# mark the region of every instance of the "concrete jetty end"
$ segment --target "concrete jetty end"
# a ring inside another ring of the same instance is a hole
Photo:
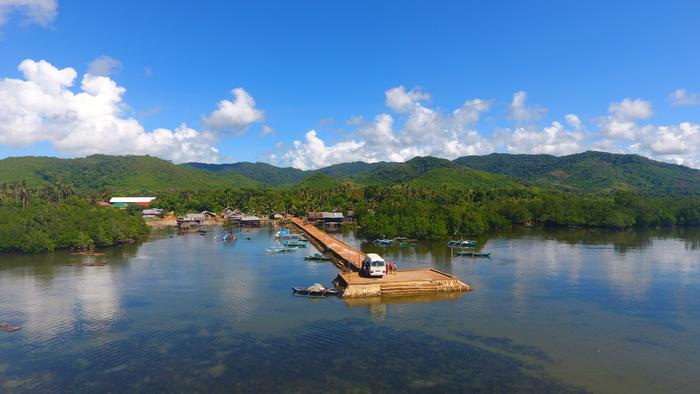
[[[423,269],[407,269],[398,271],[379,278],[361,277],[358,272],[341,272],[333,282],[343,297],[350,298],[362,297],[418,295],[435,293],[458,292],[470,291],[471,287],[452,275],[434,269],[427,268]]]
[[[365,254],[308,223],[298,218],[293,218],[292,222],[309,237],[311,242],[320,250],[332,256],[339,267],[347,271],[342,272],[334,279],[333,283],[343,298],[398,296],[410,296],[470,291],[471,287],[454,276],[431,268],[411,269],[402,269],[381,277],[362,277],[358,272]]]

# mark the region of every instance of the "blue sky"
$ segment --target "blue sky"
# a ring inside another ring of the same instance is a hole
[[[348,160],[404,160],[419,153],[448,157],[499,152],[564,154],[591,149],[638,153],[662,160],[700,167],[700,31],[698,2],[585,2],[563,1],[503,2],[260,2],[92,2],[37,0],[31,9],[14,0],[0,0],[0,77],[6,104],[0,103],[0,156],[43,154],[71,157],[94,153],[152,154],[176,161],[267,161],[306,169]],[[26,73],[38,69],[34,76],[68,68],[76,71],[71,84],[54,81],[36,88]],[[102,57],[112,62],[98,62],[91,103],[77,97],[65,98],[65,90],[77,95],[93,60]],[[27,93],[46,94],[46,101],[62,101],[57,107],[48,109]],[[237,102],[231,90],[239,87],[255,104]],[[119,87],[127,89],[110,102],[116,112],[101,106]],[[222,99],[233,105],[213,117]],[[157,129],[169,131],[157,139],[151,133]],[[567,122],[567,115],[575,115],[579,121]],[[49,66],[36,66],[42,58]],[[453,114],[461,108],[463,117]]]

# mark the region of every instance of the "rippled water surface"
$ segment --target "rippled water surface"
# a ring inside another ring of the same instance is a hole
[[[85,257],[62,252],[35,256],[0,255],[0,321],[23,328],[11,334],[0,330],[0,392],[18,392],[289,391],[442,391],[557,392],[691,392],[700,387],[700,229],[681,229],[615,232],[567,229],[554,231],[524,229],[490,235],[479,240],[492,259],[454,257],[444,241],[419,243],[416,248],[380,247],[355,239],[350,232],[338,236],[366,252],[375,251],[405,267],[432,267],[455,274],[475,289],[461,296],[358,300],[350,302],[337,298],[314,300],[292,296],[289,287],[331,282],[338,270],[329,262],[304,262],[303,255],[315,252],[312,248],[285,255],[267,256],[265,248],[273,245],[273,228],[252,229],[231,245],[216,240],[217,228],[205,235],[157,232],[146,243],[107,250],[105,256]],[[70,266],[89,262],[105,266]]]

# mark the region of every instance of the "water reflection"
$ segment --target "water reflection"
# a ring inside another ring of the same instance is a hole
[[[250,229],[234,243],[226,244],[214,238],[217,228],[205,236],[156,232],[150,242],[107,250],[104,256],[74,256],[68,253],[0,257],[0,320],[25,327],[12,335],[0,331],[0,392],[65,391],[78,387],[86,391],[246,391],[253,387],[261,391],[512,391],[683,392],[700,383],[693,367],[700,363],[700,268],[699,229],[668,229],[620,232],[580,229],[516,229],[482,236],[479,244],[493,253],[491,260],[456,257],[444,241],[420,242],[415,248],[381,247],[355,238],[351,231],[339,235],[347,242],[397,261],[402,268],[431,267],[455,274],[474,288],[473,292],[399,298],[337,299],[310,300],[292,296],[289,287],[330,282],[338,272],[331,262],[304,262],[303,256],[314,252],[313,248],[286,255],[267,255],[274,228]],[[381,366],[383,373],[366,380],[368,361]],[[298,361],[323,359],[322,367]],[[80,263],[106,262],[105,266],[84,267]]]

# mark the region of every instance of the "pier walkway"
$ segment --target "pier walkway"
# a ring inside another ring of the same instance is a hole
[[[339,262],[340,266],[349,268],[353,271],[341,272],[333,282],[343,297],[365,297],[390,296],[423,295],[433,293],[462,292],[471,290],[470,286],[462,282],[455,276],[429,268],[399,270],[380,278],[373,277],[371,278],[359,276],[359,272],[365,254],[299,218],[292,218],[292,222],[301,230],[306,233],[312,243],[325,253],[333,255]]]
[[[292,218],[293,223],[299,228],[311,237],[324,248],[329,252],[330,252],[345,265],[349,268],[359,271],[363,260],[365,258],[365,254],[330,235],[319,229],[313,225],[298,218]]]

